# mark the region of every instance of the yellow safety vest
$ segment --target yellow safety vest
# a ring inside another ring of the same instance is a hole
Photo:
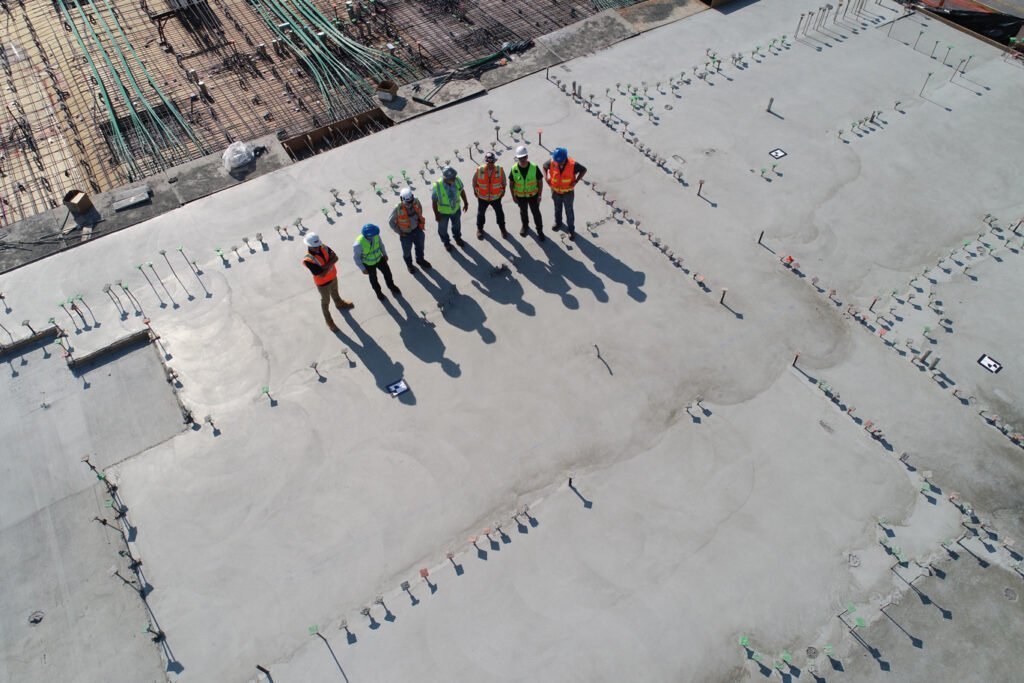
[[[442,178],[434,182],[434,194],[438,207],[438,212],[444,215],[450,215],[458,213],[461,206],[461,195],[463,188],[463,184],[460,178],[455,178],[455,203],[453,207],[449,202],[448,194]]]
[[[379,235],[375,236],[370,241],[361,235],[358,239],[362,249],[362,261],[364,265],[371,266],[376,265],[383,257],[383,253],[381,247],[381,243]]]

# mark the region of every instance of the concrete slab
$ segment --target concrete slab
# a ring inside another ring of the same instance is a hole
[[[47,212],[37,214],[29,218],[10,225],[5,228],[0,239],[0,272],[5,272],[26,263],[36,260],[65,247],[69,242],[66,238],[61,240],[61,229],[70,222],[69,212],[64,206]]]
[[[1000,571],[982,567],[976,559],[958,546],[935,565],[932,574],[914,582],[915,588],[886,610],[864,630],[858,630],[860,653],[843,661],[844,675],[854,680],[877,681],[890,680],[895,676],[909,680],[926,680],[943,677],[948,669],[968,662],[975,675],[984,680],[1013,680],[1016,676],[1014,664],[1004,656],[1005,648],[1021,636],[1024,622],[1020,597],[1020,582]],[[832,672],[830,665],[824,662],[818,673],[829,678]]]
[[[471,78],[449,79],[445,74],[405,85],[399,88],[396,98],[388,102],[380,101],[380,108],[388,118],[397,123],[435,110],[484,92],[485,88],[477,79]],[[432,102],[433,106],[414,101],[413,96]]]
[[[166,672],[157,649],[144,629],[153,620],[135,591],[110,574],[114,569],[129,577],[126,560],[117,554],[125,546],[118,536],[92,520],[111,513],[103,506],[107,491],[101,484],[86,485],[69,495],[12,524],[6,514],[0,533],[0,570],[5,578],[2,593],[4,608],[0,613],[0,678],[7,681],[38,681],[57,680],[82,683],[99,680],[155,683],[166,680]],[[88,482],[84,465],[77,463],[81,481]]]
[[[6,401],[0,424],[0,430],[11,438],[4,450],[3,504],[0,508],[0,525],[6,529],[91,484],[81,457],[88,454],[98,467],[107,467],[143,451],[184,431],[181,413],[154,347],[128,348],[70,371],[62,357],[62,348],[51,340],[22,352],[3,355],[5,371],[0,382]],[[75,349],[75,337],[86,332],[69,327],[71,349]],[[52,457],[40,458],[39,453],[54,453]]]
[[[872,647],[895,652],[902,632],[874,632],[882,600],[911,594],[889,570],[923,571],[955,542],[986,560],[994,584],[1019,584],[1020,448],[952,394],[970,375],[952,362],[946,378],[923,370],[886,335],[910,336],[896,325],[925,326],[908,297],[926,268],[941,301],[957,295],[953,332],[936,343],[948,359],[1021,333],[984,287],[1012,289],[1020,261],[1008,246],[995,251],[1003,262],[975,260],[976,284],[938,278],[939,258],[978,238],[986,212],[1007,224],[1019,211],[1021,138],[1016,133],[1024,76],[993,48],[945,26],[880,5],[793,36],[799,16],[819,6],[803,1],[737,4],[732,12],[702,12],[561,66],[555,76],[582,84],[585,102],[574,100],[540,73],[185,206],[145,224],[4,275],[5,321],[45,321],[60,297],[83,291],[102,325],[74,338],[83,353],[137,330],[147,318],[182,385],[178,395],[200,424],[110,469],[130,513],[151,591],[147,601],[166,633],[171,680],[247,681],[265,665],[277,681],[450,679],[735,680],[818,663],[825,650],[852,670],[866,630]],[[518,124],[536,162],[559,144],[590,169],[575,198],[577,239],[555,232],[549,199],[542,204],[548,239],[518,235],[515,208],[506,202],[509,239],[499,238],[491,217],[479,242],[467,214],[464,247],[445,253],[428,215],[427,272],[405,273],[394,235],[383,235],[402,295],[379,302],[351,259],[351,244],[366,221],[384,225],[398,194],[387,182],[407,169],[422,200],[439,162],[450,158],[465,180],[476,166],[475,141],[509,167]],[[295,219],[338,251],[341,293],[357,305],[326,331]],[[957,632],[927,631],[929,650],[1015,616],[994,599],[977,612],[956,608]],[[913,646],[890,663],[911,678],[932,671]],[[134,295],[120,306],[99,293],[115,277]],[[943,661],[950,677],[971,679],[974,665],[964,658]],[[385,387],[401,377],[411,390],[393,399]],[[954,46],[933,57],[912,41]]]
[[[648,0],[619,9],[619,13],[638,32],[643,32],[669,24],[710,8],[703,0]]]
[[[11,225],[0,241],[0,272],[16,268],[59,251],[140,223],[168,212],[181,205],[235,185],[247,179],[258,177],[292,163],[274,135],[252,141],[254,145],[266,147],[267,153],[258,158],[251,166],[232,175],[223,170],[221,155],[223,150],[128,186],[90,195],[95,209],[81,216],[72,216],[64,206]],[[118,211],[114,205],[124,192],[144,184],[151,186],[150,200]]]
[[[266,153],[258,157],[249,168],[242,168],[230,175],[223,167],[222,149],[203,158],[177,167],[167,173],[167,177],[180,204],[185,204],[246,181],[257,178],[286,166],[292,163],[287,153],[279,143],[276,136],[271,135],[249,141],[252,145],[266,148]]]
[[[535,42],[535,46],[523,53],[515,55],[507,64],[499,68],[491,69],[481,74],[479,80],[488,90],[493,89],[559,63],[562,60],[543,44]]]
[[[616,680],[642,668],[652,680],[737,680],[743,672],[736,640],[740,634],[752,635],[753,623],[773,622],[772,628],[754,637],[755,647],[795,650],[818,625],[834,616],[818,595],[840,596],[888,581],[886,566],[868,568],[876,515],[904,519],[915,505],[929,507],[906,487],[903,469],[792,372],[753,399],[732,405],[707,404],[676,414],[657,443],[598,471],[578,472],[571,490],[566,483],[551,488],[518,520],[505,519],[503,529],[484,536],[448,563],[431,567],[429,582],[414,579],[409,592],[390,590],[381,605],[369,604],[374,623],[354,609],[344,616],[357,639],[353,644],[335,621],[320,626],[351,681],[371,675],[380,681],[425,680]],[[311,640],[300,653],[275,668],[275,676],[290,680],[330,680],[335,666],[322,641]],[[817,534],[794,521],[794,507],[816,518]],[[957,517],[932,509],[940,528],[957,527]],[[864,566],[851,574],[848,553],[864,556]],[[851,493],[845,483],[869,479],[873,486]],[[809,555],[790,550],[809,545],[817,549]],[[776,457],[781,445],[789,458]]]
[[[536,42],[546,48],[560,59],[564,61],[592,53],[635,35],[637,31],[614,10],[607,10],[577,23],[538,38]]]

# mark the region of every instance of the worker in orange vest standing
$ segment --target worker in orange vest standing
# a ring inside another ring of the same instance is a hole
[[[322,312],[328,327],[333,332],[339,331],[331,316],[329,306],[331,299],[340,311],[353,308],[355,304],[341,298],[338,286],[337,270],[336,265],[338,258],[335,252],[324,244],[316,233],[308,232],[303,238],[308,250],[303,260],[304,264],[311,273],[321,297]]]
[[[417,269],[413,265],[413,251],[415,247],[416,262],[425,270],[429,270],[432,266],[424,257],[425,229],[425,222],[421,202],[415,197],[411,187],[405,187],[400,192],[400,200],[396,205],[391,214],[389,220],[390,227],[399,234],[404,260],[410,273],[415,273]]]
[[[587,169],[568,155],[567,149],[558,146],[552,153],[551,160],[544,162],[545,180],[552,191],[554,206],[555,231],[565,226],[569,240],[575,240],[575,227],[573,203],[575,186],[585,176]],[[562,223],[563,208],[564,208],[567,224]]]
[[[484,155],[484,164],[478,167],[473,180],[473,190],[478,201],[477,222],[477,238],[482,240],[484,236],[485,213],[488,207],[493,207],[502,237],[508,237],[505,225],[505,218],[501,202],[507,188],[507,179],[504,170],[496,165],[496,154],[492,151],[487,151]]]

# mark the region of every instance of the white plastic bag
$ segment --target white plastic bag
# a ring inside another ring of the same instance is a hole
[[[229,173],[247,165],[253,161],[254,157],[254,151],[252,146],[244,142],[237,141],[230,144],[226,149],[222,156],[224,168]]]

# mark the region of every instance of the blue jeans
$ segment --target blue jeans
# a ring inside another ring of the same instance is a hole
[[[573,204],[574,198],[574,190],[563,194],[556,193],[552,193],[554,204],[554,218],[556,227],[564,225],[562,221],[563,206],[564,207],[567,224],[566,225],[568,233],[574,234],[575,230],[575,220]]]
[[[405,262],[409,265],[412,265],[412,257],[413,249],[415,246],[416,261],[421,263],[424,259],[424,252],[425,234],[422,229],[417,228],[406,235],[400,235],[400,241]]]
[[[440,214],[440,219],[438,222],[438,232],[441,239],[444,244],[448,244],[450,240],[448,232],[448,226],[450,221],[453,235],[456,240],[461,240],[461,212],[457,211],[453,214]]]

